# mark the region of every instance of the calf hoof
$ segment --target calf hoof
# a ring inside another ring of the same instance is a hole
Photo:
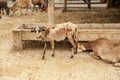
[[[73,55],[69,58],[73,59],[75,57]]]
[[[27,13],[24,14],[27,15]]]
[[[11,17],[14,15],[9,15]]]
[[[77,50],[76,52],[73,54],[77,54]]]
[[[120,63],[113,63],[113,66],[118,67],[120,67]]]
[[[56,55],[53,54],[50,56],[54,57]]]
[[[45,60],[45,57],[43,55],[42,60]]]

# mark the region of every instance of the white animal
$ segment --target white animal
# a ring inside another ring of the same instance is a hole
[[[65,23],[59,24],[58,24],[53,27],[45,27],[47,28],[43,27],[44,28],[40,27],[42,28],[36,28],[35,32],[37,33],[38,37],[36,37],[41,39],[45,42],[45,46],[44,47],[42,59],[46,58],[45,57],[45,54],[47,43],[46,43],[48,39],[50,41],[51,45],[53,51],[52,56],[54,56],[55,51],[54,47],[55,49],[54,44],[55,46],[55,41],[60,41],[65,39],[66,37],[72,45],[73,46],[72,51],[71,58],[73,58],[75,53],[77,53],[77,39],[76,35],[77,31],[77,26],[74,24],[70,22]]]

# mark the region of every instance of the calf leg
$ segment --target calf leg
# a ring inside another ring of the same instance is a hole
[[[96,52],[91,52],[90,55],[95,58],[97,59],[101,59],[100,58]]]
[[[71,56],[71,60],[74,56],[74,48],[71,48],[72,52]]]
[[[72,50],[74,50],[74,52],[72,52],[71,57],[72,59],[74,57],[73,53],[74,55],[77,51],[76,50],[77,46],[76,43],[75,43],[73,38],[71,34],[68,34],[67,37],[70,43],[72,44],[73,48]]]
[[[2,14],[4,14],[4,9],[2,7],[1,10]]]
[[[45,4],[41,3],[40,7],[41,9],[41,13],[43,10],[44,5],[43,7],[43,5]]]
[[[27,15],[28,11],[28,7],[27,6],[25,15]]]
[[[115,62],[117,63],[113,63],[113,66],[118,67],[120,67],[120,62]]]
[[[2,18],[0,13],[0,20]]]
[[[13,10],[12,14],[9,16],[13,16],[18,9],[14,9],[16,10]]]
[[[74,36],[73,34],[72,38],[74,41],[76,45],[75,55],[76,53],[77,55],[78,45],[78,40],[75,34]]]
[[[23,15],[22,10],[22,8],[20,8],[20,14]]]
[[[51,56],[54,57],[55,56],[54,52],[55,54],[55,47],[54,49],[55,43],[53,39],[52,41],[50,41],[52,49],[53,52]]]
[[[32,12],[34,12],[35,6],[34,4],[33,7]]]
[[[0,11],[0,20],[2,18],[1,15],[1,8]]]
[[[45,43],[43,51],[42,59],[45,59],[45,55],[47,44],[46,40]]]

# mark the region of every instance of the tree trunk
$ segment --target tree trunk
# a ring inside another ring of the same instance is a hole
[[[115,7],[119,7],[120,5],[120,0],[100,0],[101,3],[107,3],[107,8]]]

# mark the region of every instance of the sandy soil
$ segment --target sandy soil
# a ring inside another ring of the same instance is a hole
[[[52,52],[50,48],[47,49],[46,58],[46,60],[41,60],[41,56],[42,48],[41,46],[40,48],[33,45],[31,46],[32,45],[27,46],[24,50],[20,51],[13,51],[12,48],[13,41],[12,38],[12,30],[23,23],[43,23],[47,22],[47,13],[43,12],[43,13],[38,12],[36,13],[35,11],[34,15],[30,14],[21,16],[19,16],[19,13],[16,13],[13,17],[9,17],[4,15],[2,17],[4,18],[0,19],[0,80],[120,80],[120,68],[118,67],[114,67],[110,64],[108,64],[100,60],[97,60],[89,56],[89,52],[85,52],[79,53],[72,59],[68,58],[70,57],[71,50],[68,47],[64,46],[62,46],[62,48],[57,47],[56,52],[55,51],[56,55],[54,58],[50,56]],[[64,13],[60,13],[58,10],[56,17],[54,18],[56,19],[55,21],[57,24],[59,19],[60,20],[59,22],[65,21],[65,22],[70,18],[66,18],[71,15],[71,14],[67,12],[64,15],[68,16],[61,21],[62,17],[63,19],[62,14]],[[73,17],[69,19],[76,23],[79,22],[79,17],[78,20],[73,20],[77,17],[76,15],[73,19]],[[115,20],[119,22],[117,16]],[[82,20],[84,21],[82,22],[86,22],[87,20]],[[110,20],[112,19],[108,20],[106,21],[112,21]],[[79,12],[75,12],[76,14]],[[88,20],[89,21],[91,21],[92,20]]]

